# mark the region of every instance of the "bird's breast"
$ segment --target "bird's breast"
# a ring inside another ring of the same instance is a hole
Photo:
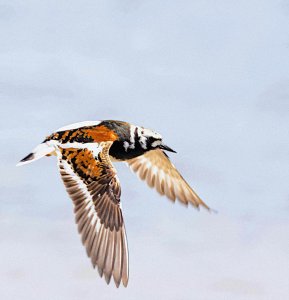
[[[136,142],[133,146],[127,141],[114,141],[110,148],[109,152],[110,156],[116,160],[117,161],[122,161],[134,158],[144,154],[145,150],[137,143]]]

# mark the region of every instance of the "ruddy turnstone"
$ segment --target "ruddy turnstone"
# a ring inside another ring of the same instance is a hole
[[[197,208],[201,206],[210,209],[198,196],[173,165],[164,151],[176,152],[163,143],[162,136],[154,131],[121,121],[107,120],[105,121],[87,121],[73,124],[60,128],[50,135],[27,156],[17,164],[21,165],[30,163],[43,157],[53,155],[57,156],[59,170],[66,189],[74,204],[75,219],[88,255],[91,259],[93,266],[98,268],[100,276],[104,276],[108,284],[113,276],[117,288],[122,280],[122,284],[127,287],[128,281],[128,250],[124,222],[120,203],[121,189],[116,170],[111,161],[119,161],[126,162],[136,174],[151,187],[155,188],[161,195],[165,195],[174,202],[176,198],[185,205],[191,204]]]

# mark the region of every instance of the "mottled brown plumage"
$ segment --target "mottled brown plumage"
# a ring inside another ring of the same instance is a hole
[[[59,168],[61,176],[67,191],[71,198],[74,204],[75,219],[78,226],[78,230],[82,237],[82,242],[86,248],[87,254],[91,259],[93,266],[98,268],[100,276],[104,275],[108,284],[112,276],[117,286],[122,282],[126,286],[128,282],[128,256],[126,236],[122,213],[120,205],[120,199],[121,191],[119,181],[116,175],[116,172],[109,159],[108,153],[111,142],[101,143],[103,149],[99,156],[100,160],[96,159],[91,151],[87,149],[78,149],[70,148],[64,149],[60,147]]]
[[[126,287],[128,283],[128,251],[125,228],[120,201],[121,189],[116,170],[110,161],[126,161],[135,173],[151,187],[155,188],[161,195],[165,195],[173,201],[177,200],[186,205],[191,204],[198,209],[202,205],[205,209],[210,209],[199,197],[179,173],[163,150],[174,152],[171,148],[163,144],[161,135],[151,130],[120,121],[106,120],[108,121],[87,121],[66,126],[59,129],[50,135],[19,163],[20,165],[32,162],[45,156],[56,155],[60,174],[67,191],[74,204],[75,218],[82,241],[94,267],[98,269],[100,276],[104,276],[107,283],[113,278],[117,287],[122,283]]]

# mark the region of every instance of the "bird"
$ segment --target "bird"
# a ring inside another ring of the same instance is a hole
[[[129,274],[128,247],[121,202],[121,186],[113,162],[124,162],[143,180],[152,188],[156,189],[159,194],[164,195],[172,201],[176,200],[185,205],[191,204],[195,208],[202,207],[210,211],[210,209],[189,185],[172,163],[166,152],[177,152],[164,144],[162,136],[158,133],[152,130],[126,122],[113,120],[104,120],[102,121],[87,121],[71,124],[58,129],[48,136],[25,157],[16,165],[19,166],[33,162],[45,156],[56,156],[58,168],[65,187],[74,205],[75,220],[84,246],[94,268],[98,270],[100,276],[105,278],[108,285],[113,277],[116,287],[122,283],[125,288],[128,284]]]

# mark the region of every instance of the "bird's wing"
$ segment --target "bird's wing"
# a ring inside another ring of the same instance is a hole
[[[125,287],[128,282],[128,252],[125,229],[121,208],[120,200],[121,190],[119,181],[117,177],[116,172],[110,161],[108,153],[112,142],[96,144],[98,153],[86,148],[81,149],[75,148],[63,148],[59,147],[58,156],[58,164],[61,176],[67,191],[74,204],[75,219],[78,226],[78,230],[82,237],[82,242],[86,248],[87,254],[91,259],[93,266],[98,268],[101,278],[104,274],[107,284],[113,276],[117,288],[121,281]]]
[[[131,168],[141,179],[146,181],[149,186],[156,189],[161,195],[165,195],[174,202],[176,198],[182,203],[186,205],[189,203],[196,207],[202,206],[209,210],[210,209],[200,198],[184,179],[169,159],[169,158],[161,149],[157,149],[145,153],[144,155],[126,161]]]

